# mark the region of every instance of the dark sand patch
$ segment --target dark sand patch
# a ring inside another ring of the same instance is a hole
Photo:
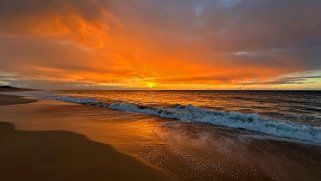
[[[34,99],[29,99],[18,96],[10,95],[6,95],[0,94],[0,106],[2,105],[6,105],[23,104],[35,102],[38,100]]]
[[[165,173],[150,167],[131,157],[116,151],[110,146],[94,142],[81,135],[65,131],[23,131],[15,130],[13,125],[8,123],[0,122],[0,175],[1,180],[5,181],[10,180],[88,180],[167,180],[171,179]]]

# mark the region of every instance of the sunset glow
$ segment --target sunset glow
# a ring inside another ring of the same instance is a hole
[[[151,82],[147,82],[147,87],[150,88],[155,88],[156,86],[156,84]]]
[[[261,89],[321,89],[321,27],[321,2],[316,0],[300,1],[285,0],[281,2],[276,0],[253,1],[247,0],[184,0],[162,1],[164,0],[134,1],[98,0],[61,1],[51,0],[46,1],[36,0],[8,1],[0,0],[0,84],[9,84],[14,86],[50,89],[76,89],[80,88],[99,89]]]
[[[263,180],[321,180],[321,0],[0,0],[0,181],[41,181],[45,180],[96,181],[158,180],[163,181],[179,180],[226,181]]]

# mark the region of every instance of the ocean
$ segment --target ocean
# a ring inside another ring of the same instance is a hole
[[[69,90],[67,91],[52,91],[28,93],[29,95],[44,98],[53,99],[82,104],[90,106],[96,106],[104,108],[151,115],[162,118],[197,124],[203,124],[209,126],[219,126],[250,131],[264,134],[271,136],[312,143],[321,144],[321,91],[151,91],[131,91],[75,90]]]
[[[136,157],[148,164],[164,170],[182,180],[320,180],[321,154],[321,91],[315,91],[118,91],[70,90],[68,91],[42,91],[10,92],[9,94],[40,98],[38,102],[23,105],[3,106],[0,110],[1,119],[14,124],[18,129],[35,131],[54,130],[62,130],[69,131],[85,136],[91,140],[110,145],[121,152]]]

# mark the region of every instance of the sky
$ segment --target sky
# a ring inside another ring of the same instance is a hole
[[[321,89],[321,0],[315,0],[125,0],[0,0],[0,84],[22,87],[46,89]]]

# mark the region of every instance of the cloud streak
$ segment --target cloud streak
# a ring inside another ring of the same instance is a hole
[[[307,79],[320,79],[320,77],[314,78],[286,78],[268,83],[272,79],[300,72],[321,71],[321,2],[317,0],[309,0],[305,1],[297,0],[264,0],[260,1],[246,0],[154,0],[146,1],[142,0],[130,1],[106,0],[0,0],[0,24],[5,25],[0,27],[0,71],[17,75],[21,79],[19,83],[25,81],[27,86],[36,86],[40,88],[44,88],[56,81],[55,86],[70,84],[72,86],[80,84],[120,86],[124,88],[143,87],[146,81],[152,80],[158,84],[159,88],[172,86],[172,88],[190,84],[197,85],[208,85],[215,89],[215,85],[235,88],[247,82],[252,85],[265,86],[271,84],[283,86],[287,84],[313,86]],[[31,84],[35,79],[40,80],[37,84]]]

